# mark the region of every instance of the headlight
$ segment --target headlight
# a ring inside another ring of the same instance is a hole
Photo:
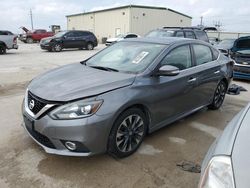
[[[217,157],[213,157],[206,168],[204,173],[199,185],[199,188],[235,188],[233,173],[231,161],[231,158],[227,156],[215,156]]]
[[[86,102],[86,100],[81,100],[83,101],[79,101],[67,104],[59,107],[52,111],[49,115],[54,119],[74,119],[87,117],[93,115],[98,110],[102,103],[102,101],[101,100],[97,101]]]

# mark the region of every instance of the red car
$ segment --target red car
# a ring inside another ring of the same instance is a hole
[[[25,34],[20,35],[19,38],[19,39],[25,43],[29,43],[38,42],[42,39],[44,38],[53,36],[56,33],[52,32],[47,32],[47,31],[43,29],[39,29],[33,30],[31,31],[24,27],[20,27],[25,31]]]

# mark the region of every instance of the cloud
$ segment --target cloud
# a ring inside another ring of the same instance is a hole
[[[28,0],[24,1],[16,0],[6,0],[1,2],[0,11],[1,14],[0,19],[0,29],[6,29],[17,33],[22,30],[17,29],[21,26],[26,26],[30,29],[30,24],[29,9],[32,8],[35,28],[43,28],[48,29],[50,25],[54,24],[61,25],[62,29],[66,29],[66,20],[65,16],[71,14],[80,13],[86,11],[91,11],[104,9],[131,4],[153,6],[161,6],[173,9],[193,17],[193,25],[199,24],[201,15],[206,25],[213,25],[214,21],[221,21],[224,29],[235,31],[250,31],[249,19],[250,15],[250,1],[242,0],[233,1],[223,0],[220,1],[216,0],[143,0],[122,0],[124,1],[110,0],[100,1],[94,0],[90,1],[84,0],[76,0],[72,1],[66,0]]]

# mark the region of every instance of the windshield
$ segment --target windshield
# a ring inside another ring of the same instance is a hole
[[[152,31],[145,35],[145,37],[159,37],[161,38],[164,37],[162,38],[167,37],[173,37],[174,33],[174,31],[170,30],[155,30],[153,31]]]
[[[235,40],[233,39],[226,39],[228,40],[224,40],[219,43],[217,47],[221,49],[231,49],[233,47]]]
[[[153,61],[157,56],[166,46],[167,45],[151,43],[137,42],[119,42],[105,49],[91,58],[85,63],[87,66],[98,67],[104,67],[116,70],[120,72],[135,73],[141,72],[145,70]]]
[[[67,33],[67,31],[62,31],[58,32],[58,33],[54,35],[54,37],[59,38],[63,36],[63,35]]]

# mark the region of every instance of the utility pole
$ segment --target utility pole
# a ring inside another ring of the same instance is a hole
[[[34,29],[33,26],[33,18],[32,9],[30,9],[30,13],[31,25],[32,31]]]
[[[220,28],[222,25],[223,24],[219,21],[217,21],[214,23],[215,27],[217,27],[219,30]]]
[[[200,19],[200,25],[203,26],[203,16],[200,17],[201,21]]]

